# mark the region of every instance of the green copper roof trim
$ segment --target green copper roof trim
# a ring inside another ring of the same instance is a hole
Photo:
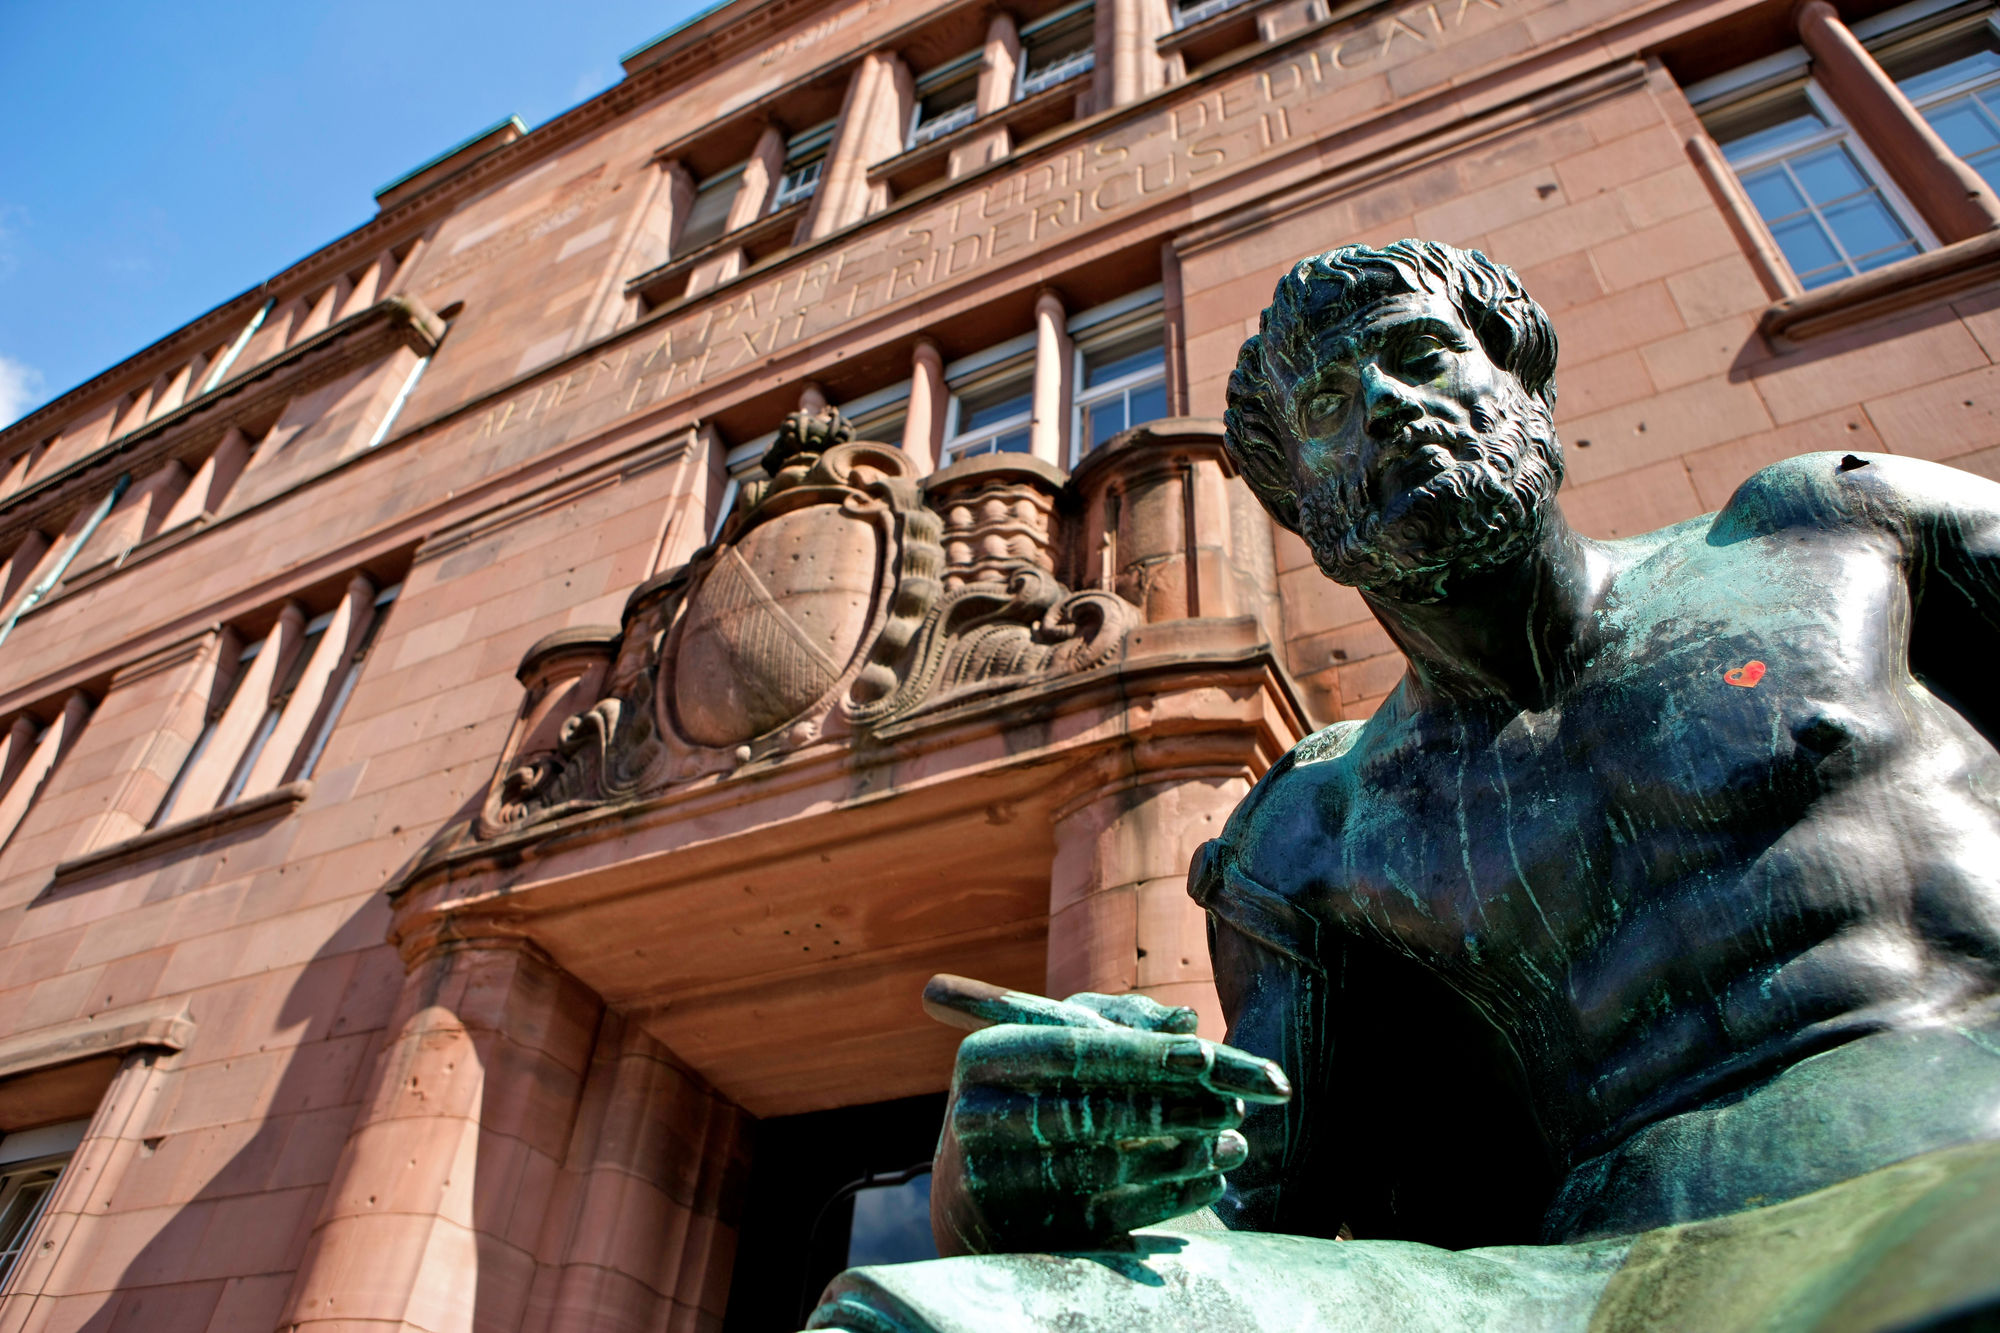
[[[497,121],[462,140],[398,176],[374,191],[373,196],[377,199],[482,140],[499,132],[511,125],[523,136],[528,132],[528,128],[518,115],[514,114]]]

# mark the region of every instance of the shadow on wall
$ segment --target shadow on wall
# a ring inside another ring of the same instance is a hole
[[[401,984],[402,969],[365,897],[357,901],[272,1007],[273,989],[253,982],[195,993],[190,1005],[199,1030],[190,1054],[225,1053],[175,1070],[138,1151],[105,1189],[101,1221],[70,1240],[87,1248],[61,1265],[73,1282],[105,1293],[103,1306],[74,1327],[89,1333],[258,1333],[276,1327],[336,1163],[377,1071],[384,1027]],[[146,1230],[151,1209],[169,1213],[149,1240],[118,1267],[121,1229]]]

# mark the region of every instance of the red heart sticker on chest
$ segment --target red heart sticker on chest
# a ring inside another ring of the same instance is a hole
[[[1762,661],[1752,659],[1740,667],[1730,669],[1723,671],[1723,678],[1729,685],[1747,688],[1755,687],[1766,673],[1767,667]]]

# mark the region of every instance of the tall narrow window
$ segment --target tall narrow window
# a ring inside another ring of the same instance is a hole
[[[1020,65],[1018,97],[1029,97],[1089,72],[1095,67],[1094,6],[1091,0],[1071,5],[1020,29],[1020,37],[1023,49]]]
[[[311,777],[361,673],[366,656],[376,638],[387,608],[399,595],[401,584],[395,584],[384,589],[373,597],[373,614],[354,649],[340,672],[339,679],[298,765],[297,780],[304,780]]]
[[[1005,367],[953,392],[942,462],[995,452],[1032,452],[1031,425],[1033,402],[1032,362]]]
[[[238,650],[235,662],[218,693],[214,694],[205,715],[203,726],[151,821],[151,827],[168,823],[179,804],[191,777],[201,768],[221,723],[246,679],[251,675],[252,664],[264,648],[264,640],[257,638]]]
[[[1076,354],[1078,363],[1075,421],[1072,433],[1074,462],[1121,431],[1167,415],[1163,329],[1156,316],[1142,326],[1113,331],[1094,339],[1078,339]]]
[[[983,52],[974,51],[951,61],[919,77],[916,82],[916,96],[907,143],[908,148],[918,147],[970,124],[977,116],[977,92]]]
[[[9,1133],[0,1137],[0,1294],[4,1292],[89,1122],[85,1119]]]
[[[794,136],[787,141],[784,169],[772,200],[771,211],[775,212],[812,196],[819,183],[837,122],[831,120]]]
[[[699,183],[685,221],[672,251],[676,257],[692,253],[721,238],[727,229],[729,213],[745,167],[741,164]]]
[[[1704,120],[1802,285],[1809,290],[1913,255],[1932,243],[1928,233],[1836,111],[1809,80],[1754,96],[1717,110],[1704,109]]]
[[[230,776],[218,802],[218,806],[228,806],[241,797],[291,699],[334,617],[335,612],[325,612],[307,621],[302,632],[289,648],[291,656],[284,678],[272,692],[256,728]]]
[[[1882,53],[1882,64],[1952,152],[1976,169],[1989,184],[2000,190],[2000,48],[2000,34],[1996,34],[1992,12],[1950,25],[1945,31],[1926,34]]]

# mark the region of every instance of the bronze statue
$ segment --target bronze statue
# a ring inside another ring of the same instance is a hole
[[[1760,471],[1719,512],[1640,537],[1602,543],[1574,533],[1553,500],[1564,466],[1552,423],[1556,336],[1512,272],[1478,254],[1407,240],[1307,258],[1284,276],[1229,385],[1228,448],[1275,519],[1305,537],[1327,576],[1360,589],[1410,667],[1376,715],[1312,735],[1267,774],[1191,867],[1190,890],[1207,910],[1229,1047],[1190,1037],[1189,1015],[1131,997],[1073,997],[1100,1018],[1002,1023],[964,1041],[932,1189],[936,1233],[946,1260],[844,1275],[813,1321],[831,1329],[1779,1329],[2000,1327],[2000,629],[2000,486],[1941,466],[1885,455],[1811,454]]]

